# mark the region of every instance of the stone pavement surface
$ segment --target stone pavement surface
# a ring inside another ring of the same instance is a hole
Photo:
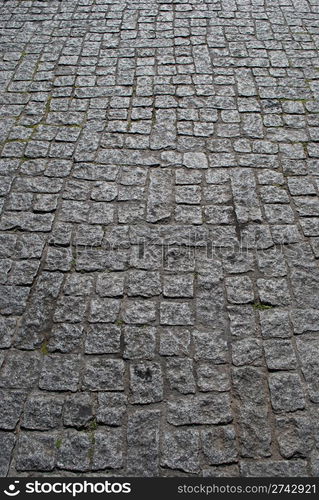
[[[318,265],[319,251],[319,0],[78,0],[46,1],[2,0],[0,4],[1,42],[1,137],[0,302],[0,421],[0,475],[207,476],[314,476],[319,474],[319,276]]]

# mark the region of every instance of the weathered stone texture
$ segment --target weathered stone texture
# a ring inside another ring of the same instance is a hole
[[[319,476],[318,410],[319,396],[319,169],[318,0],[130,0],[7,0],[0,3],[0,117],[0,476],[101,476],[294,477]]]

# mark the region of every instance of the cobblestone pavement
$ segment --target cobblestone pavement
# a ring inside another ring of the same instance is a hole
[[[319,167],[319,56],[319,2],[315,0],[129,0],[0,1],[2,57],[1,68],[1,188],[0,383],[0,475],[213,476],[313,476],[319,474],[319,285]]]

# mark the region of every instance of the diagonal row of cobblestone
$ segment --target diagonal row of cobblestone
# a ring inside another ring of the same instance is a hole
[[[1,0],[0,5],[1,64],[0,255],[0,475],[193,476],[316,476],[319,472],[318,410],[319,396],[319,195],[319,4],[317,0],[57,0]]]

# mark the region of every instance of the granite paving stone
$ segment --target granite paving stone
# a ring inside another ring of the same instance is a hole
[[[0,88],[0,421],[0,476],[29,476],[204,477],[319,476],[318,412],[319,396],[319,267],[319,171],[318,0],[27,0],[0,0],[1,63]]]

